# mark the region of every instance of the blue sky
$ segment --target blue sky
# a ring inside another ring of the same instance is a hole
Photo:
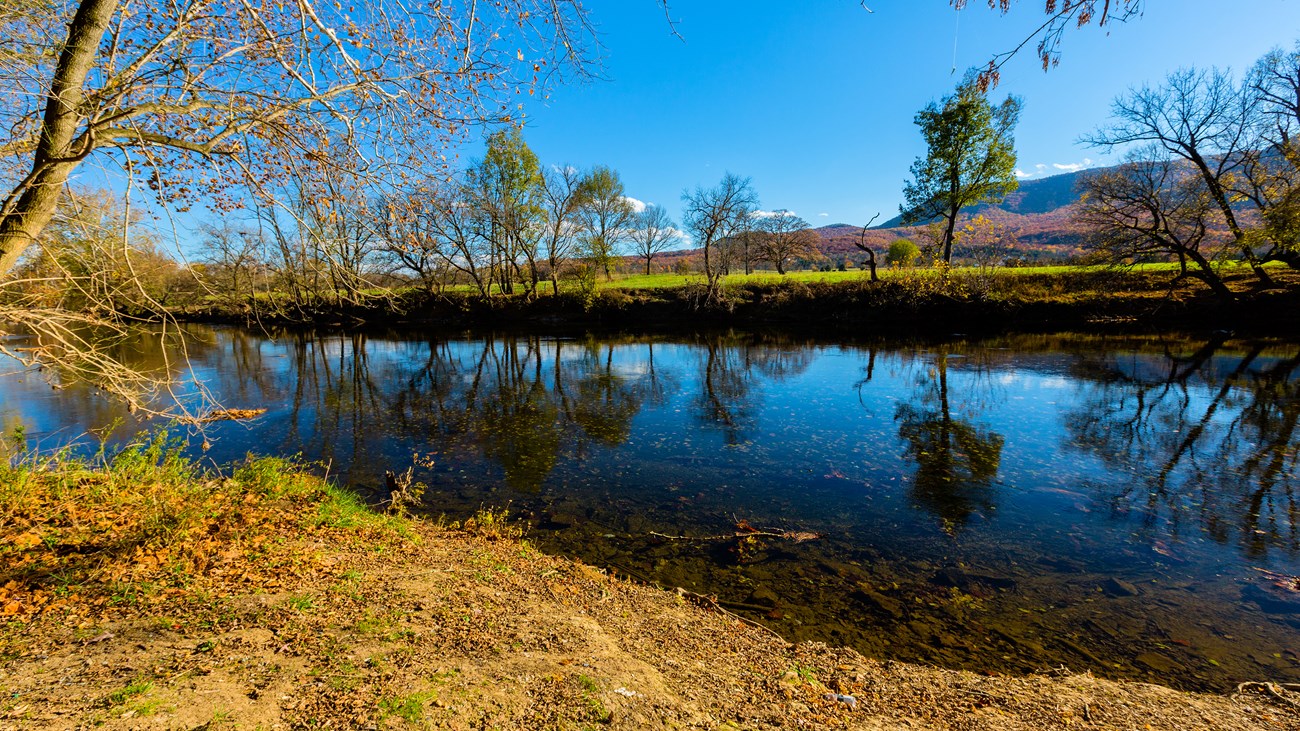
[[[584,166],[600,163],[619,169],[631,197],[665,205],[676,215],[682,189],[716,182],[726,170],[751,177],[766,209],[789,208],[818,226],[833,222],[862,223],[879,211],[884,221],[896,214],[910,163],[924,150],[912,118],[924,105],[951,91],[965,69],[1013,47],[1044,19],[1041,0],[1020,0],[1005,18],[975,0],[960,15],[944,0],[868,0],[869,14],[854,0],[671,0],[671,11],[683,40],[673,35],[656,0],[595,0],[590,5],[604,39],[604,80],[560,87],[529,107],[525,138],[545,163]],[[1242,71],[1272,46],[1291,46],[1300,36],[1300,0],[1148,0],[1145,16],[1127,24],[1083,28],[1064,37],[1062,64],[1044,74],[1031,47],[1006,66],[995,99],[1013,93],[1024,97],[1025,109],[1016,135],[1021,170],[1059,172],[1055,165],[1104,164],[1109,159],[1075,141],[1106,121],[1111,100],[1129,87],[1155,81],[1182,66],[1217,66]]]

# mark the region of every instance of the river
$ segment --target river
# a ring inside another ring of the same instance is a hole
[[[268,409],[254,421],[214,423],[201,434],[173,425],[195,456],[220,464],[258,454],[296,455],[380,503],[388,469],[426,484],[422,511],[457,521],[484,507],[503,507],[528,524],[528,541],[635,579],[715,597],[722,606],[795,640],[818,640],[855,647],[869,656],[990,672],[1020,673],[1065,668],[1198,690],[1226,690],[1245,680],[1300,681],[1300,593],[1280,587],[1300,571],[1297,421],[1300,417],[1300,345],[1288,342],[1059,334],[979,340],[843,342],[743,333],[671,337],[568,337],[274,332],[190,326],[184,359],[172,340],[142,334],[123,357],[200,384],[224,407]],[[73,383],[53,390],[45,375],[29,372],[0,379],[0,426],[35,450],[115,448],[160,425],[137,418],[93,389]]]

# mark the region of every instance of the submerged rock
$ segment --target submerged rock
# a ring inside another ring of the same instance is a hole
[[[877,592],[867,584],[859,583],[856,589],[852,592],[851,597],[873,609],[896,620],[901,620],[904,615],[903,606],[901,602]]]
[[[973,585],[981,585],[987,587],[999,589],[1013,589],[1016,585],[1016,580],[1009,578],[970,573],[956,567],[948,567],[939,570],[931,577],[930,582],[937,585],[946,587],[966,590]]]
[[[1174,674],[1182,671],[1182,667],[1175,661],[1161,654],[1152,652],[1148,652],[1140,655],[1135,658],[1137,664],[1144,666],[1150,669],[1163,674]]]
[[[1140,593],[1136,586],[1128,582],[1115,578],[1108,578],[1100,584],[1103,592],[1109,596],[1116,597],[1129,597],[1138,595]]]
[[[1262,584],[1251,583],[1244,587],[1242,591],[1243,599],[1255,602],[1264,611],[1270,613],[1300,613],[1300,592],[1292,591],[1266,583]]]

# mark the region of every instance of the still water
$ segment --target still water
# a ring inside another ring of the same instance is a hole
[[[1300,571],[1297,453],[1300,412],[1300,344],[1264,341],[1025,336],[980,341],[832,343],[735,333],[687,338],[278,334],[194,327],[188,346],[192,374],[227,408],[268,408],[256,421],[212,425],[206,458],[227,463],[249,452],[304,456],[377,501],[384,500],[383,472],[416,466],[427,512],[459,519],[482,507],[504,507],[529,524],[528,538],[545,550],[571,555],[641,581],[716,596],[721,605],[796,640],[812,639],[853,646],[871,656],[989,672],[1029,672],[1064,667],[1194,689],[1225,690],[1244,680],[1300,681],[1300,593],[1278,586]],[[112,445],[147,427],[95,392],[75,385],[56,391],[35,374],[0,380],[0,422],[8,433],[21,425],[31,446],[45,449],[92,439],[113,422]],[[167,346],[143,336],[129,357],[161,369]]]

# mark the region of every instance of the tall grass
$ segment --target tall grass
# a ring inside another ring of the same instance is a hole
[[[410,538],[409,522],[371,511],[358,497],[311,473],[308,465],[280,458],[252,457],[226,471],[202,466],[187,456],[184,444],[162,431],[114,453],[82,458],[66,452],[45,456],[28,454],[0,461],[0,613],[23,616],[57,609],[140,601],[171,589],[183,589],[197,583],[220,584],[228,574],[242,576],[252,583],[274,574],[274,565],[266,560],[268,547],[293,537],[316,533],[347,533],[350,538],[376,543]]]

